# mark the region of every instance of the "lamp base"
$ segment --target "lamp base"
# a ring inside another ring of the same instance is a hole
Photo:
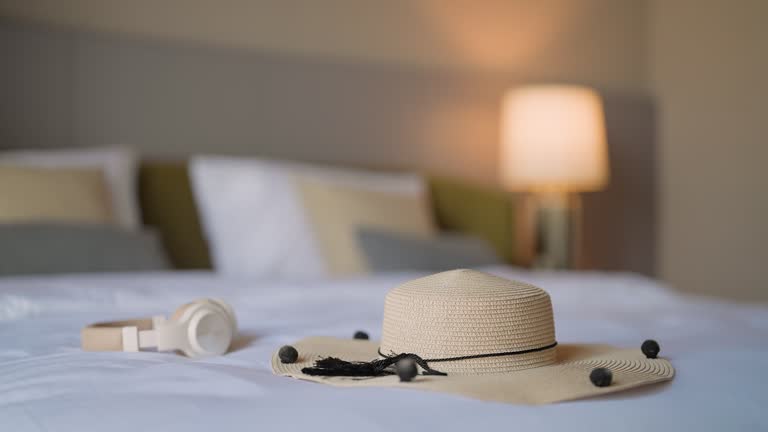
[[[534,268],[551,269],[563,269],[574,268],[577,263],[578,253],[578,244],[580,240],[580,204],[577,195],[571,195],[565,192],[547,192],[534,195],[536,210],[536,257],[533,264]]]

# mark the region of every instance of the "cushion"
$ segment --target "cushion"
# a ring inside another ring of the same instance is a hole
[[[501,264],[501,260],[487,241],[475,236],[452,233],[447,233],[434,236],[415,235],[389,231],[363,226],[357,230],[357,240],[365,258],[369,269],[373,272],[382,272],[404,270],[414,270],[434,272],[439,272],[462,268],[476,268],[482,266]]]
[[[13,224],[0,226],[0,276],[15,275],[50,274],[96,272],[117,272],[163,270],[168,268],[168,263],[156,233],[149,231],[128,230],[113,226],[101,225]]]
[[[106,147],[104,148],[53,150],[20,150],[0,152],[0,165],[5,165],[50,168],[74,168],[97,169],[102,171],[109,191],[111,209],[115,219],[120,226],[135,229],[141,226],[137,199],[136,186],[137,156],[133,151],[127,148],[119,147]]]
[[[111,205],[102,172],[96,169],[68,169],[34,168],[7,166],[0,166],[0,222],[65,222],[106,224],[113,222]]]
[[[344,186],[302,179],[300,185],[302,198],[324,258],[331,273],[335,275],[349,275],[369,272],[364,255],[357,244],[356,231],[359,226],[377,227],[404,233],[423,235],[432,235],[435,230],[428,201],[425,195],[415,194],[402,194],[374,191],[354,186]]]
[[[416,175],[371,172],[296,163],[279,162],[255,158],[234,158],[210,156],[197,156],[190,161],[190,175],[204,233],[209,246],[215,269],[220,273],[276,278],[310,278],[328,275],[328,270],[306,215],[297,185],[298,178],[338,184],[354,185],[365,190],[425,196],[427,189],[422,178]]]
[[[454,178],[434,177],[429,180],[430,194],[437,224],[442,230],[474,235],[487,241],[491,244],[498,256],[506,262],[521,265],[528,265],[532,259],[534,240],[531,236],[528,208],[524,205],[520,194],[513,194],[491,186],[477,184]]]
[[[211,269],[211,264],[208,248],[202,233],[196,204],[192,192],[186,164],[178,162],[163,162],[155,161],[142,164],[139,176],[140,201],[145,224],[159,231],[170,260],[176,269]]]
[[[432,176],[428,181],[429,194],[432,210],[438,225],[441,229],[474,235],[489,242],[504,261],[524,265],[531,252],[530,242],[518,228],[525,228],[525,224],[518,223],[520,208],[518,194],[510,194],[492,186],[473,184],[464,180]],[[141,207],[145,223],[150,225],[159,231],[170,258],[176,268],[187,269],[210,269],[211,263],[207,245],[201,230],[196,203],[190,187],[186,161],[174,161],[164,162],[150,161],[143,163],[140,173],[140,187]]]

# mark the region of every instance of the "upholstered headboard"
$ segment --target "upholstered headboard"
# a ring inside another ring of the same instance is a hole
[[[312,58],[290,57],[251,51],[59,29],[0,20],[0,147],[28,148],[55,147],[82,147],[121,144],[137,148],[145,157],[181,160],[197,153],[247,155],[347,165],[414,170],[491,186],[496,183],[500,96],[508,87],[530,81],[520,77],[465,71],[403,67]],[[584,195],[584,266],[588,268],[626,270],[653,274],[656,231],[654,104],[648,96],[603,90],[611,167],[611,183],[605,191]],[[153,182],[150,169],[143,177],[147,196],[158,196],[173,183]],[[179,250],[177,258],[191,265],[206,264],[203,253]],[[184,236],[180,225],[164,233],[179,242],[192,242],[195,236]],[[454,200],[435,187],[437,205],[456,205]],[[172,220],[170,216],[149,209],[148,221]],[[460,223],[453,214],[438,217],[448,227]],[[487,205],[470,200],[472,212]],[[489,233],[497,228],[477,227]],[[167,199],[182,200],[183,193]],[[498,246],[509,257],[508,247]],[[509,238],[505,233],[493,238]]]

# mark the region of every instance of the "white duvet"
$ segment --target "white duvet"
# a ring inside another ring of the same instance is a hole
[[[349,337],[357,330],[367,330],[374,339],[379,336],[384,294],[394,285],[420,275],[403,273],[370,278],[308,283],[268,282],[218,277],[208,273],[181,273],[0,279],[0,431],[249,431],[395,431],[556,430],[560,431],[633,430],[768,430],[768,308],[733,304],[680,296],[643,277],[625,274],[571,273],[531,273],[501,267],[493,272],[535,283],[549,291],[554,304],[557,336],[559,342],[596,342],[632,347],[651,337],[661,342],[662,354],[672,361],[678,372],[673,382],[608,397],[542,406],[519,406],[478,401],[451,395],[389,388],[338,388],[273,376],[269,364],[272,351],[309,334]],[[219,296],[234,305],[239,320],[241,336],[234,351],[223,357],[195,361],[170,353],[87,353],[79,350],[79,328],[91,322],[171,313],[176,306],[201,296]]]

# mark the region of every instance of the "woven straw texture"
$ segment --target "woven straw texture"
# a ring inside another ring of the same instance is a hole
[[[555,342],[555,330],[551,302],[548,294],[540,288],[527,284],[508,280],[472,270],[454,270],[414,280],[391,290],[386,297],[381,346],[381,353],[415,353],[425,359],[436,359],[529,350],[548,346]],[[502,373],[554,364],[556,348],[526,354],[480,358],[457,361],[432,362],[433,367],[441,371],[468,374]]]
[[[447,372],[447,376],[418,376],[411,382],[402,382],[394,375],[367,378],[310,376],[302,373],[302,368],[312,366],[316,360],[331,356],[350,361],[369,361],[380,357],[377,352],[415,353],[426,359],[517,351],[547,346],[555,341],[552,307],[548,293],[537,287],[470,270],[455,270],[411,281],[394,289],[387,295],[381,342],[323,337],[307,338],[292,344],[299,352],[298,361],[292,364],[283,364],[275,351],[271,360],[274,374],[345,387],[374,386],[409,388],[453,393],[478,399],[521,404],[540,404],[596,396],[672,379],[675,372],[670,362],[663,358],[647,359],[639,348],[621,349],[604,345],[561,344],[554,348],[528,354],[453,361],[428,362],[434,369]],[[596,387],[590,382],[589,373],[596,367],[608,367],[613,373],[613,383],[606,387]]]

